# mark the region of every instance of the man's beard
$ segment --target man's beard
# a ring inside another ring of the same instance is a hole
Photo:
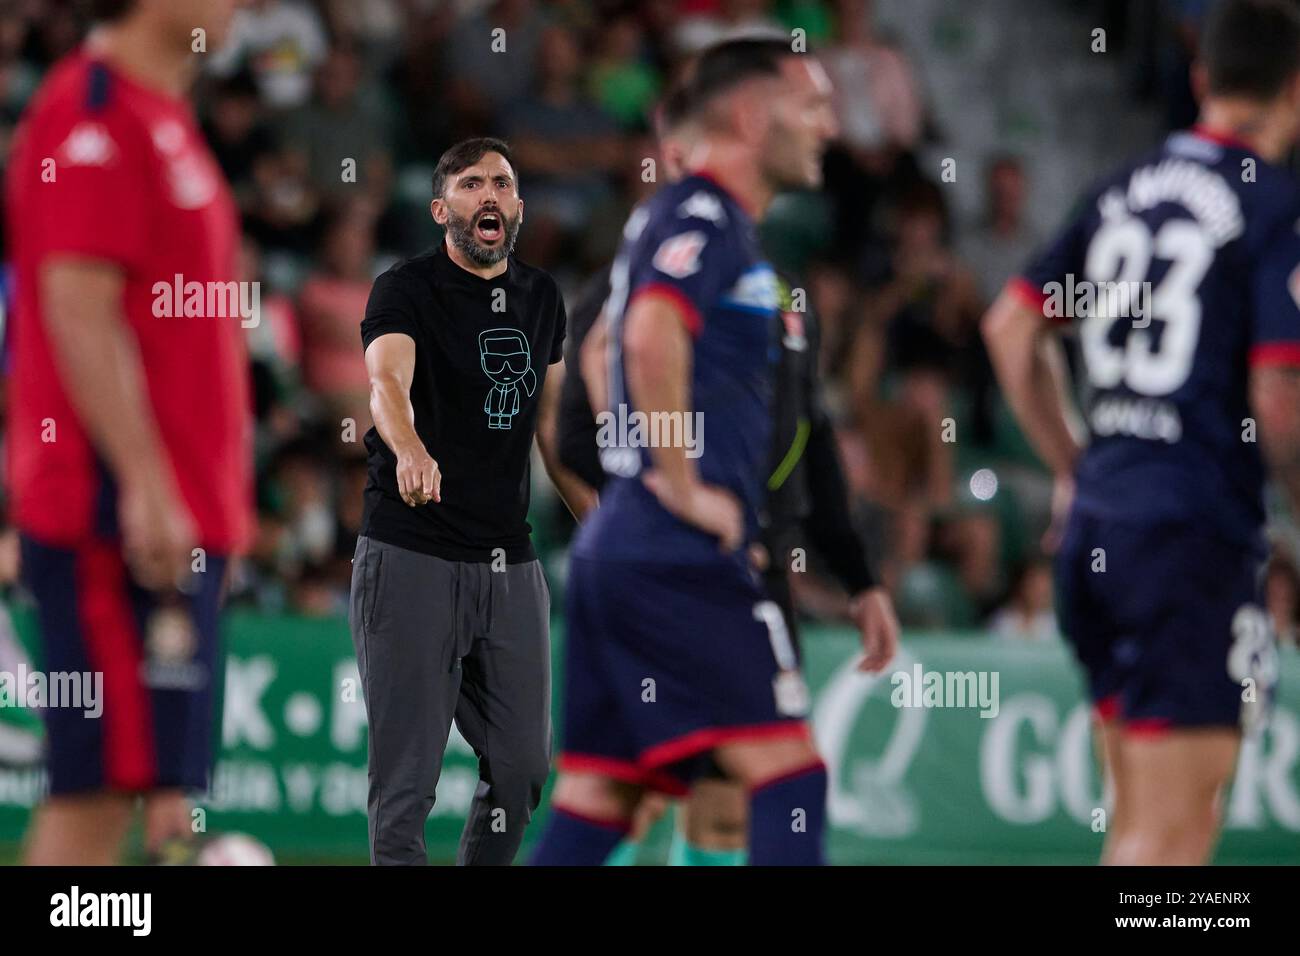
[[[472,218],[461,217],[448,210],[447,232],[453,245],[470,261],[481,267],[493,266],[513,254],[520,223],[519,212],[512,218],[508,218],[499,210],[486,210],[493,213],[500,219],[504,239],[497,245],[491,248],[481,244],[474,233],[474,225],[485,210],[476,212]]]

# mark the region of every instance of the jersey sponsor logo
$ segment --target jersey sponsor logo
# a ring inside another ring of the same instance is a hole
[[[605,472],[616,477],[631,478],[640,473],[641,467],[640,453],[638,449],[626,447],[604,447],[599,449],[599,460]]]
[[[716,196],[703,191],[699,191],[694,193],[680,204],[678,208],[678,215],[682,218],[696,218],[706,220],[720,225],[725,223],[727,218],[725,210],[722,204]]]
[[[746,271],[723,298],[723,305],[747,310],[774,313],[779,309],[779,294],[777,276],[769,265],[759,264]]]
[[[783,342],[784,347],[792,351],[802,352],[806,350],[807,344],[804,322],[802,314],[791,311],[782,311],[781,316],[785,331]]]
[[[212,168],[201,155],[192,152],[178,157],[168,163],[166,169],[167,180],[173,204],[182,209],[196,210],[207,206],[218,193],[218,181]]]
[[[116,144],[104,126],[94,122],[83,122],[74,127],[58,150],[61,164],[67,166],[106,166],[116,158],[117,152]]]
[[[147,686],[158,689],[183,690],[199,690],[208,684],[209,675],[207,666],[197,658],[199,639],[194,623],[189,614],[180,607],[165,605],[153,610],[146,623],[145,651],[147,658],[140,664],[141,679]]]
[[[702,231],[694,230],[673,236],[663,241],[653,257],[652,265],[658,271],[678,279],[685,278],[697,272],[700,266],[700,255],[708,239]]]
[[[184,129],[180,123],[174,120],[165,120],[152,127],[150,131],[151,140],[156,150],[165,155],[174,155],[181,151],[185,141]]]

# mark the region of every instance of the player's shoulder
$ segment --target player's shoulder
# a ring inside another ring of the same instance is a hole
[[[434,249],[395,262],[377,276],[372,284],[370,302],[372,308],[400,307],[404,309],[418,309],[421,303],[427,301],[436,284],[436,273],[433,260],[436,253]]]
[[[718,233],[727,232],[742,226],[742,217],[728,193],[714,179],[700,175],[691,175],[665,187],[649,200],[645,206],[650,221],[665,229],[695,228]]]
[[[438,252],[438,247],[433,247],[421,253],[395,261],[377,277],[376,282],[383,282],[387,284],[419,284],[428,281],[435,273],[434,260]]]
[[[516,286],[527,290],[533,293],[559,294],[559,286],[554,277],[547,271],[512,255],[509,260],[510,276],[510,282]]]
[[[120,78],[103,62],[77,50],[67,55],[53,66],[33,97],[23,121],[29,135],[51,153],[59,166],[112,166],[123,151],[136,151],[148,135],[145,121],[129,103],[129,94]]]
[[[706,257],[714,270],[726,270],[733,266],[739,268],[756,254],[752,230],[744,214],[722,188],[706,177],[691,176],[667,186],[636,208],[628,220],[623,233],[624,242],[630,244],[635,258],[650,261],[659,272],[681,279],[698,271]]]
[[[52,67],[34,95],[28,110],[29,117],[53,121],[63,118],[77,118],[115,124],[139,121],[130,107],[130,88],[106,63],[78,49],[65,56]]]

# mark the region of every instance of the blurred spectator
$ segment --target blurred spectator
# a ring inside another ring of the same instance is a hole
[[[680,56],[688,56],[722,40],[746,37],[774,36],[784,38],[789,37],[789,32],[773,15],[770,2],[763,0],[719,0],[714,10],[693,13],[682,18],[674,33],[674,49]]]
[[[1197,55],[1202,24],[1209,10],[1211,0],[1161,0],[1164,23],[1163,41],[1158,49],[1160,82],[1164,98],[1166,124],[1171,129],[1187,128],[1195,122],[1199,111],[1190,82],[1190,68]]]
[[[612,200],[612,178],[623,164],[624,150],[615,123],[586,97],[581,86],[582,58],[577,39],[568,28],[554,26],[544,29],[540,39],[536,93],[513,105],[506,113],[502,126],[510,142],[528,217],[528,228],[521,236],[523,258],[529,261],[554,261],[559,243],[580,234],[598,204]]]
[[[264,117],[256,85],[249,73],[240,72],[222,81],[213,92],[203,129],[214,154],[233,189],[242,209],[248,209],[254,193],[254,172],[258,159],[275,152],[275,143]]]
[[[967,233],[961,244],[961,255],[972,267],[983,303],[991,303],[1008,280],[1015,275],[1038,249],[1042,239],[1025,215],[1026,177],[1020,160],[1010,156],[996,156],[988,163],[986,177],[986,211],[983,219],[976,228]]]
[[[452,118],[449,109],[430,106],[444,100],[450,85],[447,36],[454,23],[446,4],[429,11],[414,14],[404,33],[404,42],[399,59],[393,69],[392,81],[400,112],[399,134],[402,138],[399,148],[399,157],[407,161],[426,165],[431,169],[441,154],[451,143]]]
[[[256,439],[258,460],[262,458],[268,446],[277,447],[296,433],[298,425],[297,417],[291,407],[292,398],[300,384],[301,342],[297,316],[291,299],[265,280],[262,268],[261,252],[255,240],[245,234],[241,244],[240,281],[258,282],[260,311],[258,324],[248,329],[248,344],[258,433]]]
[[[31,63],[23,59],[22,53],[30,31],[30,22],[15,16],[0,16],[0,164],[6,163],[9,152],[11,134],[21,112],[34,91],[39,80],[39,72]]]
[[[427,4],[416,4],[406,0],[322,0],[322,5],[331,34],[343,43],[354,45],[367,64],[377,72],[385,70],[397,56],[401,48],[408,14],[413,20]],[[437,4],[448,8],[451,4]]]
[[[76,46],[84,32],[85,22],[80,18],[77,0],[37,0],[37,2],[28,2],[21,5],[32,28],[27,35],[28,42],[23,54],[25,59],[34,64],[41,72]]]
[[[921,561],[929,549],[929,527],[934,505],[949,492],[950,447],[932,439],[939,432],[918,409],[884,396],[882,382],[886,353],[884,330],[869,322],[858,328],[850,361],[848,420],[850,427],[840,433],[841,449],[858,524],[867,536],[871,553],[884,555],[883,577],[889,587],[896,588],[909,568]]]
[[[346,418],[354,421],[357,440],[370,428],[369,382],[359,341],[359,331],[374,276],[374,240],[375,218],[372,206],[356,201],[341,208],[329,221],[322,235],[320,266],[305,282],[299,296],[303,343],[304,384],[323,402],[328,420],[337,428]]]
[[[287,116],[284,131],[284,145],[304,155],[308,174],[317,192],[327,201],[363,192],[384,206],[391,185],[393,132],[387,105],[372,89],[362,87],[362,63],[357,54],[349,48],[335,46],[328,54],[317,73],[316,92],[311,103]],[[354,167],[346,180],[344,162],[350,159]]]
[[[496,0],[488,10],[465,17],[456,24],[448,39],[448,97],[457,125],[452,134],[454,139],[483,133],[494,128],[495,119],[501,110],[527,96],[536,76],[541,36],[548,22],[533,0]]]
[[[630,14],[624,14],[598,30],[598,46],[591,65],[590,85],[592,98],[598,106],[625,128],[644,126],[659,92],[659,75],[642,56],[643,35],[638,20]]]
[[[244,228],[268,252],[279,251],[306,257],[314,247],[321,208],[320,199],[308,176],[304,156],[290,151],[278,150],[260,155],[254,161],[252,194],[244,217]]]
[[[872,0],[834,0],[836,31],[834,45],[820,54],[835,85],[836,105],[843,139],[863,166],[876,171],[882,170],[890,151],[909,152],[919,145],[924,126],[924,107],[911,64],[901,51],[881,39],[874,28]]]
[[[954,414],[953,392],[959,390],[974,401],[968,420],[972,438],[983,444],[992,433],[987,403],[992,387],[992,376],[978,327],[983,308],[972,273],[948,248],[946,208],[938,186],[924,182],[904,196],[897,211],[891,250],[885,265],[884,281],[868,296],[867,310],[872,322],[888,330],[890,366],[899,373],[901,398],[923,412],[937,441],[940,421]]]
[[[914,189],[920,177],[915,154],[925,129],[925,111],[912,65],[902,51],[881,39],[873,25],[873,7],[869,0],[837,0],[833,5],[836,26],[834,42],[820,54],[834,84],[841,140],[829,150],[825,159],[826,188],[836,214],[836,237],[845,254],[871,259],[882,255],[878,243],[889,201]]]
[[[1300,646],[1296,625],[1300,622],[1300,574],[1283,546],[1275,546],[1267,565],[1265,602],[1280,643],[1293,646]]]
[[[222,49],[209,52],[212,70],[219,76],[228,76],[243,68],[250,70],[267,105],[276,110],[290,110],[304,105],[311,94],[313,72],[326,55],[328,42],[324,27],[314,6],[304,0],[253,0],[249,5],[238,10],[232,23],[230,35]]]
[[[1053,585],[1051,564],[1040,557],[1025,564],[1016,572],[1009,601],[993,615],[989,627],[994,637],[1039,642],[1054,640],[1059,637],[1053,606]]]

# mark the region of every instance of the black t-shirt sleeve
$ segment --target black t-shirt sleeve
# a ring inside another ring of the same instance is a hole
[[[554,364],[560,362],[564,356],[564,343],[566,335],[567,317],[563,298],[557,288],[555,292],[556,308],[556,313],[554,333],[548,364]]]
[[[418,306],[409,281],[390,271],[383,274],[375,282],[370,293],[361,329],[363,348],[368,348],[371,342],[383,335],[393,333],[403,333],[417,340],[418,316]]]

